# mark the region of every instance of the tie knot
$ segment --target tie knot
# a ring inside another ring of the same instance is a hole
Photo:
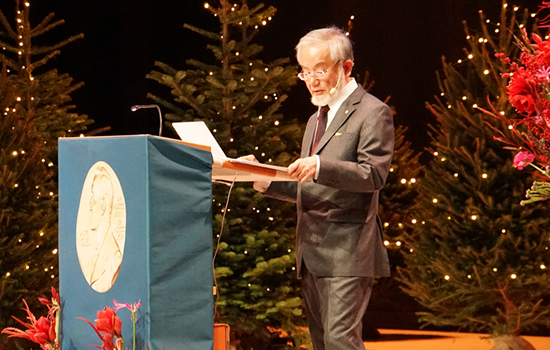
[[[330,109],[328,105],[324,105],[326,106],[322,106],[320,109],[320,113],[327,113]]]

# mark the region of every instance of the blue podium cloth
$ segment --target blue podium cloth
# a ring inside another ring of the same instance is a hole
[[[113,307],[113,298],[119,302],[132,304],[141,300],[141,306],[137,314],[137,349],[146,349],[146,343],[154,350],[166,349],[209,350],[213,345],[212,250],[212,187],[211,183],[212,157],[210,153],[167,139],[145,135],[118,137],[67,138],[59,140],[59,255],[60,291],[62,307],[61,333],[63,349],[87,349],[90,344],[100,344],[100,340],[90,326],[76,317],[82,317],[93,323],[97,313],[106,306]],[[92,250],[88,241],[95,239],[94,234],[79,235],[77,226],[92,227],[98,214],[93,212],[98,207],[100,187],[99,180],[89,187],[90,173],[95,164],[103,164],[99,173],[106,168],[114,191],[114,212],[111,229],[119,248],[119,269],[109,290],[99,292],[92,287],[93,271],[86,278],[77,246]],[[132,344],[132,326],[130,310],[122,309],[117,312],[122,322],[122,332],[126,347]]]

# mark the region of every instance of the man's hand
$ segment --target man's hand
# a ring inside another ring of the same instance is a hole
[[[294,179],[298,180],[302,184],[315,176],[317,164],[317,157],[313,156],[309,156],[311,157],[301,158],[297,160],[293,163],[289,165],[288,170],[289,175]]]
[[[271,182],[267,181],[255,181],[253,184],[254,189],[258,191],[259,192],[264,193],[267,189],[269,186]],[[238,158],[238,159],[259,163],[259,162],[254,155],[250,154],[251,155],[242,156]]]

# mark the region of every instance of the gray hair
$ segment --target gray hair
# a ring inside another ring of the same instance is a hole
[[[296,47],[297,58],[299,57],[302,49],[307,46],[315,45],[320,43],[324,43],[328,44],[331,58],[334,62],[349,60],[353,61],[354,59],[353,55],[352,42],[342,30],[334,26],[313,30],[302,37]]]

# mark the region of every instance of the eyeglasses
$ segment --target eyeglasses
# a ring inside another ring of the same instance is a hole
[[[319,70],[311,73],[302,71],[297,75],[299,79],[303,80],[301,81],[306,81],[313,77],[313,78],[317,79],[321,79],[325,77],[326,73],[333,67],[341,61],[339,60],[332,65],[332,66],[325,70]]]

